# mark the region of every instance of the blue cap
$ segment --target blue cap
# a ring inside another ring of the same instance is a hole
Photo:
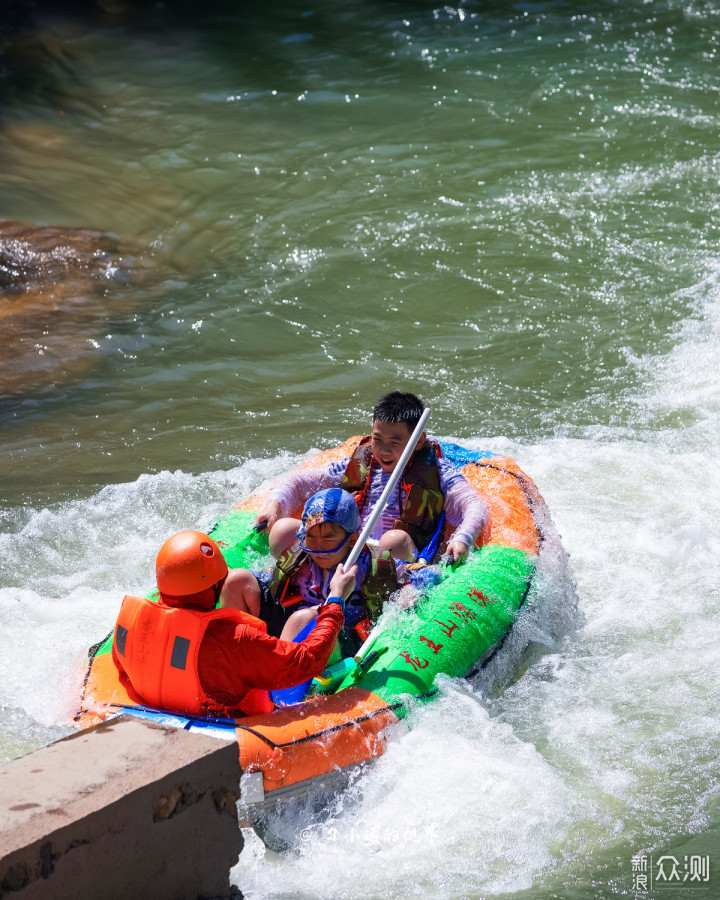
[[[359,510],[353,496],[348,492],[339,488],[331,488],[317,492],[306,502],[302,515],[302,525],[297,534],[298,538],[304,536],[311,527],[326,522],[330,522],[339,525],[349,533],[354,533],[360,530],[361,522]]]

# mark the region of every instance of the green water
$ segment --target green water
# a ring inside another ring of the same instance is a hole
[[[326,447],[367,429],[372,403],[389,388],[413,389],[433,408],[432,432],[515,456],[545,495],[571,557],[586,625],[497,699],[468,706],[460,688],[423,714],[367,784],[359,812],[344,816],[300,859],[276,861],[248,852],[236,879],[249,896],[436,896],[603,897],[632,892],[631,856],[643,848],[658,855],[695,840],[717,868],[718,644],[720,622],[717,463],[719,356],[720,5],[710,2],[407,3],[311,0],[307,3],[97,4],[0,9],[0,216],[25,222],[96,229],[120,237],[123,255],[92,315],[82,301],[49,313],[41,330],[23,335],[25,389],[0,398],[0,729],[0,746],[9,757],[53,738],[66,704],[40,688],[111,626],[123,592],[146,591],[159,536],[205,524],[311,447]],[[386,829],[414,813],[435,829],[431,841],[373,844],[374,823]],[[431,747],[443,747],[456,766],[436,769]],[[416,806],[414,770],[433,806]],[[720,896],[715,873],[704,896]]]
[[[366,429],[371,403],[390,385],[416,389],[433,408],[437,433],[529,436],[634,418],[632,404],[617,395],[617,380],[633,381],[627,357],[668,347],[672,326],[690,311],[699,258],[717,244],[715,132],[717,81],[713,72],[716,16],[710,6],[667,4],[500,4],[469,6],[461,15],[425,4],[343,3],[237,9],[211,4],[195,14],[128,7],[122,24],[55,15],[44,44],[15,66],[43,91],[9,90],[0,137],[3,214],[24,221],[95,228],[139,240],[147,273],[141,287],[109,293],[106,320],[88,330],[87,374],[6,404],[3,421],[9,455],[3,486],[13,500],[39,463],[62,492],[168,468],[196,471],[284,446],[299,450]]]

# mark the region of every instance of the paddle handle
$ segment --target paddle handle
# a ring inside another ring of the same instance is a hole
[[[363,528],[357,541],[344,564],[345,571],[355,564],[367,540],[381,515],[384,511],[391,494],[397,484],[414,449],[427,421],[431,414],[431,410],[426,408],[423,412],[399,460],[378,501]]]

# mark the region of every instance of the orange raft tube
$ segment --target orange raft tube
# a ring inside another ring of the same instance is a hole
[[[337,694],[319,697],[263,715],[236,721],[241,766],[244,773],[262,772],[264,793],[268,793],[314,779],[333,770],[345,768],[381,755],[385,748],[383,730],[398,721],[398,717],[389,705],[377,695],[360,687],[349,687]]]

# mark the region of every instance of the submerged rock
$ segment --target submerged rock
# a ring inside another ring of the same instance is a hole
[[[119,240],[102,233],[85,229],[33,226],[18,222],[5,220],[0,222],[0,289],[4,293],[13,290],[21,294],[49,281],[73,273],[87,273],[104,274],[119,250]]]
[[[85,372],[101,355],[99,341],[107,331],[108,318],[122,296],[136,264],[135,256],[126,256],[121,239],[92,230],[31,225],[8,220],[0,221],[0,332],[3,336],[0,358],[0,398],[48,387]]]

